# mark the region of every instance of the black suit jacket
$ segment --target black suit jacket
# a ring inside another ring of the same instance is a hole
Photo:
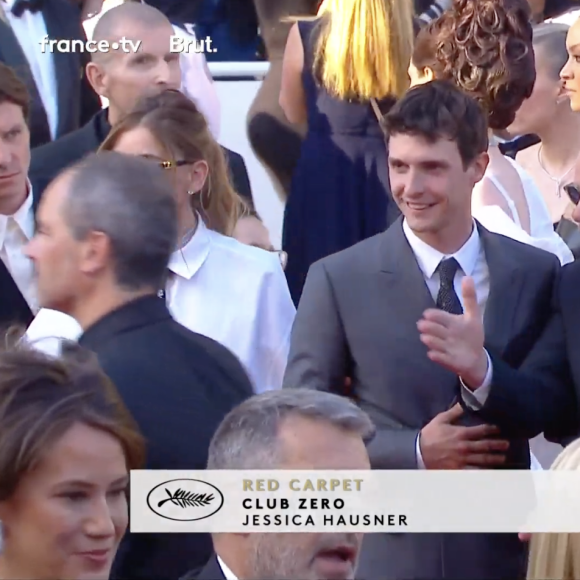
[[[64,169],[77,162],[88,154],[96,151],[106,138],[111,128],[107,118],[107,108],[98,112],[88,123],[79,129],[54,142],[47,144],[32,151],[32,156],[30,172],[31,177],[41,182],[48,184]],[[242,157],[237,153],[222,147],[227,159],[234,187],[239,194],[246,200],[253,210],[252,192],[246,166]]]
[[[85,77],[84,69],[89,57],[88,53],[53,51],[53,56],[58,96],[58,120],[57,139],[83,125],[100,109],[100,101]],[[29,121],[31,132],[31,147],[36,147],[51,141],[46,113],[25,55],[10,25],[0,19],[0,60],[14,69],[27,86],[31,96],[31,101]],[[87,40],[82,26],[79,9],[68,0],[44,0],[42,10],[49,39]]]
[[[483,418],[502,427],[507,426],[519,435],[531,438],[542,432],[551,440],[565,444],[576,437],[580,431],[580,359],[578,355],[580,342],[580,304],[578,299],[580,284],[580,262],[576,261],[561,269],[559,283],[555,286],[551,304],[549,321],[526,360],[520,369],[492,356],[493,370],[493,382],[487,402],[480,413]]]
[[[218,562],[216,555],[214,553],[207,563],[201,570],[190,571],[179,580],[225,580],[225,576]]]
[[[0,260],[0,333],[3,337],[6,330],[13,326],[19,326],[26,327],[33,321],[33,315],[25,299],[11,275],[3,260]]]
[[[253,394],[252,384],[238,359],[225,347],[206,337],[186,329],[172,318],[163,300],[154,295],[138,299],[107,315],[87,330],[79,339],[80,344],[96,353],[104,372],[110,377],[139,426],[147,442],[147,469],[176,470],[200,470],[206,467],[209,442],[220,423],[228,412]],[[210,534],[128,534],[122,544],[115,562],[112,577],[130,580],[175,580],[190,570],[205,565],[213,551]]]
[[[26,300],[17,285],[8,269],[2,260],[0,260],[0,335],[3,331],[12,326],[28,326],[32,321],[34,316]],[[33,200],[33,211],[36,212],[39,200],[39,191],[43,190],[47,184],[41,180],[31,180]]]
[[[436,306],[398,219],[387,231],[316,263],[310,268],[294,324],[284,388],[304,387],[344,394],[344,377],[352,377],[352,396],[369,415],[377,427],[377,435],[367,447],[373,469],[417,469],[416,442],[420,430],[438,414],[449,408],[460,398],[460,385],[457,376],[429,360],[416,327],[425,310]],[[489,293],[484,320],[487,350],[516,368],[521,365],[548,323],[550,299],[560,266],[556,257],[546,252],[491,232],[477,225],[489,272]],[[460,578],[467,580],[518,578],[525,572],[525,548],[515,534],[370,534],[365,538],[358,575],[369,580],[385,578]],[[528,469],[530,464],[528,441],[508,423],[501,434],[510,440],[505,469]],[[468,411],[461,420],[464,425],[482,424],[482,418]],[[533,397],[524,389],[525,397]]]

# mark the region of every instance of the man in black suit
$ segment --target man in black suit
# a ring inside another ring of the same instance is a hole
[[[213,438],[209,449],[208,470],[368,470],[370,465],[365,443],[369,442],[374,434],[374,427],[368,415],[347,399],[333,394],[303,389],[294,390],[270,391],[253,397],[232,410],[221,424]],[[181,580],[248,580],[257,579],[314,580],[330,578],[337,580],[354,579],[362,534],[348,533],[271,533],[231,534],[214,534],[213,543],[216,554],[201,572],[192,572]]]
[[[67,0],[0,0],[0,61],[15,69],[17,73],[26,85],[31,96],[30,115],[31,144],[33,148],[50,142],[77,129],[88,121],[100,108],[100,101],[84,75],[84,68],[89,54],[77,51],[50,51],[40,43],[45,34],[50,39],[87,41],[82,26],[79,9]]]
[[[0,262],[2,266],[0,276],[0,295],[2,304],[0,318],[0,326],[15,324],[28,325],[37,311],[36,288],[32,264],[22,251],[35,232],[34,214],[38,201],[38,192],[46,184],[29,180],[28,175],[30,159],[30,131],[27,121],[29,117],[29,95],[26,87],[11,68],[0,62]]]
[[[46,190],[37,213],[38,233],[28,246],[27,252],[36,265],[40,306],[64,312],[77,320],[84,332],[78,342],[97,354],[104,371],[113,381],[147,441],[147,469],[205,469],[210,440],[225,414],[254,393],[251,383],[237,358],[221,345],[178,324],[171,316],[164,300],[156,294],[164,282],[169,261],[178,236],[177,211],[172,188],[162,169],[145,159],[109,152],[91,155],[55,180]],[[202,534],[128,535],[119,551],[112,577],[131,580],[174,580],[191,568],[205,564],[212,553],[210,536]]]
[[[179,53],[170,53],[173,28],[168,19],[156,9],[145,4],[135,3],[126,3],[105,12],[96,25],[92,40],[114,42],[123,37],[141,43],[138,53],[128,53],[120,51],[106,53],[92,53],[92,61],[86,66],[86,74],[95,92],[109,100],[109,107],[99,111],[86,125],[63,138],[35,150],[32,157],[31,176],[49,182],[65,168],[79,160],[86,154],[97,150],[115,123],[132,109],[142,97],[169,89],[179,89],[181,84]],[[253,207],[251,188],[244,160],[239,154],[223,148],[229,163],[234,188]]]
[[[449,83],[436,81],[411,89],[384,118],[389,130],[389,168],[392,192],[404,216],[384,233],[316,263],[309,271],[295,321],[284,387],[305,387],[345,394],[345,376],[352,380],[351,394],[379,427],[368,449],[374,469],[530,469],[530,453],[527,439],[514,437],[510,431],[499,431],[457,404],[462,385],[456,374],[442,368],[429,358],[416,326],[426,310],[436,314],[464,311],[459,289],[464,276],[474,277],[477,299],[484,313],[487,349],[516,367],[521,364],[548,323],[548,312],[541,306],[550,298],[560,266],[555,256],[485,230],[471,218],[472,187],[483,177],[487,165],[488,131],[485,116],[478,104]],[[366,580],[447,578],[480,579],[519,578],[525,573],[526,553],[515,534],[373,534],[365,537],[359,573]]]

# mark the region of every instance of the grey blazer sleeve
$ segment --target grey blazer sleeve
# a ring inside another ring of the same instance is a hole
[[[345,379],[350,369],[350,354],[335,295],[330,278],[323,262],[319,262],[310,267],[293,326],[289,358],[283,384],[284,388],[308,388],[345,395]],[[368,448],[371,464],[374,469],[417,469],[416,442],[419,431],[386,425],[384,419],[381,425],[377,425],[376,437],[369,443]]]
[[[332,286],[323,262],[318,262],[310,267],[304,286],[292,331],[289,357],[283,383],[283,388],[307,388],[330,392],[341,395],[345,394],[344,384],[348,369],[349,353]]]

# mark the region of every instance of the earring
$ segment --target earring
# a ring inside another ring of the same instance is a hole
[[[191,196],[195,194],[196,192],[192,190],[188,190],[187,192],[189,196]]]

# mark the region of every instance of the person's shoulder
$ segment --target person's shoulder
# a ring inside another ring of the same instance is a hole
[[[374,263],[379,253],[383,250],[383,246],[387,243],[387,239],[391,234],[390,229],[385,232],[380,233],[357,243],[350,247],[321,259],[314,263],[313,266],[325,269],[330,272],[336,273],[343,272],[353,272],[363,270],[367,270],[370,263]]]
[[[500,245],[500,251],[511,258],[511,261],[515,264],[521,265],[536,273],[557,272],[561,269],[561,264],[559,259],[556,255],[549,251],[495,232],[486,231],[486,235],[497,241]]]
[[[62,169],[73,163],[92,150],[92,141],[93,119],[88,124],[54,141],[33,149],[31,153],[31,160],[30,173],[34,178],[38,178],[54,176]]]

